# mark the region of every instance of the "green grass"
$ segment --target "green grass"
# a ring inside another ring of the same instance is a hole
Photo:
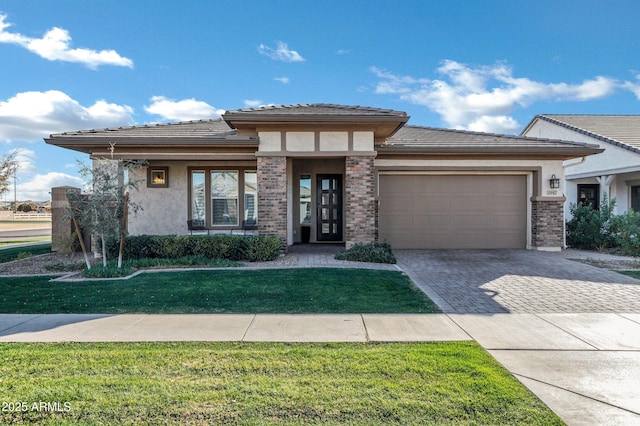
[[[128,280],[68,282],[49,282],[50,277],[14,278],[0,278],[0,313],[216,313],[429,313],[438,311],[436,305],[411,283],[407,276],[399,272],[357,269],[304,268],[298,269],[188,271],[153,273],[145,273]]]
[[[48,236],[43,236],[41,237],[27,237],[17,240],[0,242],[0,248],[9,246],[17,244],[31,243],[42,242],[50,242],[52,237]]]
[[[23,412],[0,412],[0,423],[65,424],[226,424],[253,425],[277,424],[370,425],[392,424],[517,425],[561,425],[560,419],[474,342],[431,343],[347,344],[217,343],[0,344],[0,401],[25,402],[28,409]],[[49,412],[31,410],[32,404],[39,401],[68,403],[69,411]]]
[[[639,279],[640,279],[640,270],[631,270],[623,271],[618,270],[614,271],[634,278]]]
[[[36,255],[45,254],[51,252],[51,243],[46,243],[44,244],[37,244],[26,246],[5,248],[0,251],[0,263],[3,263],[26,257]]]

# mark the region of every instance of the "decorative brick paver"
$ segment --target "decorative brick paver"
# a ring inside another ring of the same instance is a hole
[[[445,312],[458,313],[531,313],[640,312],[640,281],[618,273],[566,259],[558,253],[548,253],[520,250],[395,250],[401,268],[409,273],[434,301],[439,302]]]

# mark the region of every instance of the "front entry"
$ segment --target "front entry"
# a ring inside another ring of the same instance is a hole
[[[342,241],[343,237],[342,202],[342,175],[332,174],[317,175],[317,224],[317,241]]]

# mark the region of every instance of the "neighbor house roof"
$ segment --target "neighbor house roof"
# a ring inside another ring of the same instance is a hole
[[[571,130],[611,144],[616,145],[634,152],[640,153],[640,115],[586,115],[564,114],[542,114],[536,116],[524,130],[523,134],[538,120],[542,120]]]
[[[406,125],[376,150],[380,153],[415,153],[446,154],[480,154],[478,153],[521,155],[545,155],[570,158],[602,152],[597,145],[584,143],[547,139],[456,130]]]

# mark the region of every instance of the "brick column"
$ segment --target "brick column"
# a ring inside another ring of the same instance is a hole
[[[376,213],[374,156],[351,156],[346,158],[345,177],[345,246],[347,250],[357,244],[366,244],[375,242],[376,236],[376,224],[375,217]]]
[[[277,235],[280,239],[283,251],[287,251],[287,166],[286,157],[277,157],[257,157],[257,164],[258,196],[258,229],[260,235]]]
[[[565,222],[564,221],[564,211],[565,197],[559,198],[544,199],[534,196],[531,200],[532,206],[531,223],[531,231],[532,235],[531,242],[533,248],[546,249],[562,249],[564,245]]]
[[[62,187],[55,187],[51,189],[52,203],[52,251],[59,252],[66,252],[74,250],[77,240],[73,236],[74,228],[69,215],[69,205],[67,197],[67,191],[74,191],[80,192],[80,189],[67,186]]]

